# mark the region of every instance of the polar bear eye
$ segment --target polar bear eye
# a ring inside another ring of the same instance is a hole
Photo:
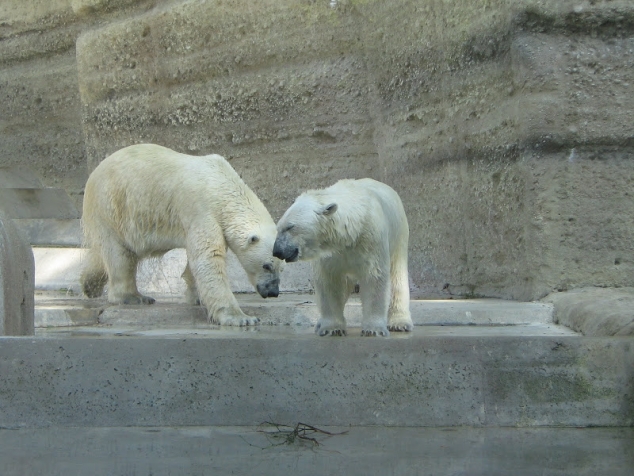
[[[287,232],[294,228],[296,226],[293,224],[291,224],[289,225],[282,230],[282,232]]]
[[[257,243],[259,241],[259,237],[257,235],[253,235],[249,237],[248,243],[251,244]]]
[[[273,270],[272,264],[266,263],[263,265],[263,269],[267,271],[272,272]]]
[[[336,211],[338,207],[336,203],[331,203],[322,209],[321,214],[325,216],[331,215],[332,214]]]

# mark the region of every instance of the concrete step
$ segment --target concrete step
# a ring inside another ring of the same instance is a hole
[[[267,420],[282,422],[300,421],[323,426],[470,426],[474,427],[537,426],[633,426],[634,408],[632,401],[632,373],[634,354],[630,338],[588,338],[550,323],[527,326],[417,326],[413,333],[394,333],[388,338],[360,338],[358,328],[351,328],[347,338],[317,337],[309,326],[259,326],[252,328],[136,328],[128,326],[98,326],[40,329],[34,337],[0,338],[0,428],[64,427],[256,425]]]
[[[352,476],[384,475],[409,476],[425,475],[516,476],[552,475],[565,476],[631,476],[634,457],[634,428],[607,429],[603,428],[572,429],[554,428],[527,429],[507,428],[480,429],[462,428],[437,428],[331,427],[319,428],[331,433],[346,432],[340,435],[329,436],[322,433],[305,433],[319,443],[290,437],[292,428],[252,427],[199,427],[118,428],[60,428],[0,430],[0,474],[7,476],[39,475],[48,476],[88,475],[95,476],[130,475],[258,475],[303,474],[315,476],[338,474]],[[294,427],[297,421],[287,422]]]

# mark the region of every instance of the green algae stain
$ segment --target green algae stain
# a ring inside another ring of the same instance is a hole
[[[617,396],[617,392],[613,389],[599,386],[586,377],[578,373],[558,372],[531,373],[512,371],[501,371],[491,381],[491,390],[493,394],[503,399],[515,396],[521,398],[524,403],[551,403],[556,404],[582,402],[595,399],[613,398]]]

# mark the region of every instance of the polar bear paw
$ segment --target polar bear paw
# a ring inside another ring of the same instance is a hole
[[[234,318],[228,319],[220,323],[220,325],[239,326],[241,327],[246,326],[254,326],[259,323],[259,319],[257,318],[245,315],[244,317],[240,318]]]
[[[232,313],[222,310],[218,312],[214,316],[210,318],[210,322],[218,324],[224,326],[251,326],[259,324],[259,319],[255,317],[249,316],[241,312],[237,313]]]
[[[120,303],[127,305],[147,304],[149,305],[155,303],[155,299],[151,297],[138,294],[126,294],[120,298]]]
[[[390,320],[388,324],[388,328],[390,331],[403,332],[409,332],[413,331],[414,326],[411,318],[395,318]]]
[[[315,332],[320,336],[325,336],[329,335],[334,336],[346,336],[347,332],[345,324],[337,321],[322,319],[315,325]]]
[[[364,326],[361,331],[361,336],[382,336],[386,337],[390,335],[389,329],[385,326]]]

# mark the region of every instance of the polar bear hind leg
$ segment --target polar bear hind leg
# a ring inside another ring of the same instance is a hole
[[[108,275],[108,301],[112,303],[127,304],[152,304],[156,301],[154,298],[140,294],[137,288],[136,281],[136,272],[139,259],[137,255],[128,249],[113,238],[109,238],[100,241],[105,244],[101,249],[101,253]]]
[[[108,276],[102,259],[100,253],[93,248],[89,248],[84,258],[85,262],[80,278],[80,281],[83,293],[90,298],[99,298],[103,293],[104,288],[108,280]]]
[[[315,263],[315,290],[316,298],[321,317],[315,327],[315,333],[321,336],[331,335],[332,336],[345,336],[347,332],[344,311],[345,305],[350,294],[350,280],[338,269],[334,259],[322,259],[319,263]]]
[[[389,273],[385,272],[377,275],[369,275],[362,278],[360,284],[360,290],[362,306],[362,325],[361,336],[389,336],[389,331],[387,325],[387,318],[390,292],[389,277]]]
[[[409,305],[409,283],[407,263],[407,244],[405,244],[405,250],[400,250],[392,260],[390,276],[391,282],[391,292],[389,309],[388,314],[388,328],[392,331],[404,331],[408,332],[413,330],[413,323],[411,316]]]

